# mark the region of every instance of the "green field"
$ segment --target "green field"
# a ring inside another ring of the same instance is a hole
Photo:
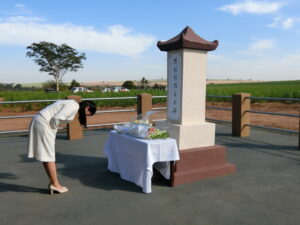
[[[235,93],[250,93],[254,97],[262,97],[285,98],[300,98],[300,80],[293,81],[279,81],[269,82],[247,83],[225,84],[211,84],[207,86],[207,95],[230,96]],[[218,99],[221,100],[223,99]]]
[[[230,96],[235,93],[251,93],[252,96],[259,97],[295,98],[300,98],[300,79],[295,81],[284,81],[270,82],[248,83],[226,84],[211,84],[207,86],[207,95]],[[73,94],[70,92],[46,93],[42,91],[6,91],[4,92],[0,92],[0,97],[4,98],[5,101],[32,100],[55,99],[65,99],[65,97]],[[96,91],[93,93],[81,93],[77,94],[85,98],[97,98],[116,97],[135,96],[140,93],[148,93],[154,96],[165,96],[167,91],[157,90],[132,90],[128,93],[101,93],[100,91]],[[115,106],[126,107],[136,105],[136,100],[132,100],[107,100],[97,101],[97,105],[100,107],[111,107]],[[45,106],[50,103],[37,103],[35,104],[14,104],[4,105],[1,107],[17,108],[21,110],[35,110]],[[153,99],[153,104],[160,103],[165,103],[166,98]],[[209,101],[230,101],[230,99],[218,98],[208,98]]]
[[[23,88],[24,87],[31,88],[31,87],[40,88],[42,87],[43,83],[24,83],[26,84],[21,84]]]
[[[43,91],[6,91],[4,92],[0,92],[0,97],[4,98],[5,101],[14,101],[37,100],[62,99],[64,99],[70,95],[76,95],[69,91],[61,92],[54,92],[46,93]],[[99,91],[96,91],[92,93],[75,93],[83,98],[100,98],[123,97],[128,97],[132,96],[136,97],[139,93],[148,93],[154,96],[165,96],[167,91],[157,90],[132,90],[126,94],[125,92],[115,93],[113,92],[103,93]],[[123,107],[133,106],[137,103],[135,99],[129,99],[125,100],[97,100],[96,102],[98,107],[112,107],[116,106]],[[51,103],[46,102],[44,103],[30,103],[8,104],[2,105],[2,108],[16,108],[20,111],[37,110]],[[153,104],[162,103],[166,101],[166,98],[158,98],[153,100]]]

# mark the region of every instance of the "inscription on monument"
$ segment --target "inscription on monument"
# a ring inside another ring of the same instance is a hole
[[[181,92],[181,70],[182,72],[181,65],[181,58],[179,54],[177,53],[169,54],[168,65],[169,74],[168,81],[168,93],[169,91],[168,98],[168,118],[172,120],[179,120],[180,116],[181,104],[180,100]]]

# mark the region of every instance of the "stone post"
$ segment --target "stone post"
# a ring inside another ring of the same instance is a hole
[[[0,102],[4,101],[4,98],[0,97]],[[2,103],[0,106],[0,110],[2,107]]]
[[[75,140],[82,139],[83,137],[83,130],[78,118],[78,113],[77,113],[74,118],[74,119],[71,123],[67,124],[67,132],[68,140]],[[75,100],[79,103],[81,101],[81,97],[79,96],[74,95],[72,96],[67,96],[67,99],[71,99]]]
[[[137,115],[146,115],[147,112],[152,110],[152,95],[150,94],[144,93],[137,95]]]
[[[299,128],[298,141],[298,148],[300,151],[300,111],[299,113]]]
[[[157,122],[157,127],[167,127],[171,137],[176,139],[178,147],[180,151],[180,160],[176,162],[172,176],[172,186],[182,183],[219,176],[235,172],[236,168],[235,166],[226,162],[226,147],[215,145],[215,124],[206,122],[205,120],[206,98],[206,75],[207,51],[211,51],[216,49],[218,45],[218,41],[209,42],[198,36],[190,27],[186,27],[181,33],[167,41],[157,43],[158,47],[161,51],[167,51],[167,71],[168,75],[167,112],[167,118],[166,122]]]
[[[246,124],[250,124],[250,112],[246,112],[250,110],[250,98],[248,98],[252,95],[248,93],[238,93],[232,95],[232,135],[235,136],[243,137],[250,136],[250,128],[251,127]]]

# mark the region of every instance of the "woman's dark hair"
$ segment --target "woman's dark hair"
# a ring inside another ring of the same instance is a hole
[[[80,105],[78,112],[79,116],[79,120],[80,124],[86,128],[87,126],[86,116],[86,112],[85,111],[86,107],[88,107],[88,109],[92,116],[93,115],[94,115],[96,111],[97,110],[96,105],[93,101],[87,100],[85,101],[83,101],[79,103],[79,107]]]

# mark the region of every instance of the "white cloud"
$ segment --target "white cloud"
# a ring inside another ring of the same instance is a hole
[[[265,39],[263,40],[257,40],[251,44],[249,50],[253,51],[257,51],[261,50],[274,48],[275,44],[275,40],[273,39]]]
[[[25,46],[29,45],[34,42],[45,41],[53,42],[58,44],[65,43],[77,49],[83,50],[87,50],[106,53],[110,53],[128,56],[137,56],[153,44],[155,39],[152,35],[137,33],[130,29],[121,25],[115,25],[111,26],[105,31],[99,31],[92,27],[74,25],[72,24],[55,24],[47,23],[45,19],[36,17],[32,17],[16,16],[18,17],[0,18],[0,44],[18,45]]]
[[[296,24],[297,20],[296,18],[288,18],[276,17],[273,21],[273,23],[267,26],[274,28],[290,29],[291,28]]]
[[[260,40],[253,38],[254,40],[248,47],[247,49],[238,51],[236,52],[239,54],[254,56],[261,56],[265,54],[265,51],[263,50],[269,49],[267,50],[274,49],[276,46],[276,41],[273,39],[260,39]]]
[[[19,16],[13,16],[15,17],[0,18],[0,23],[34,23],[39,22],[46,21],[46,19],[38,17]]]
[[[13,9],[12,9],[8,11],[2,11],[1,9],[1,13],[3,13],[7,15],[13,16],[26,15],[31,15],[32,13],[30,9],[25,5],[20,3],[16,3],[12,6],[14,6]]]
[[[285,29],[288,29],[292,27],[293,26],[295,22],[293,18],[287,18],[289,19],[285,19],[282,23],[282,27]]]
[[[245,1],[232,4],[225,5],[218,9],[220,10],[229,12],[235,15],[243,13],[262,14],[272,13],[278,11],[284,4],[281,2],[277,2],[259,1],[249,0],[245,0]]]
[[[13,5],[17,8],[20,8],[23,9],[27,7],[25,5],[20,3],[17,3]]]

